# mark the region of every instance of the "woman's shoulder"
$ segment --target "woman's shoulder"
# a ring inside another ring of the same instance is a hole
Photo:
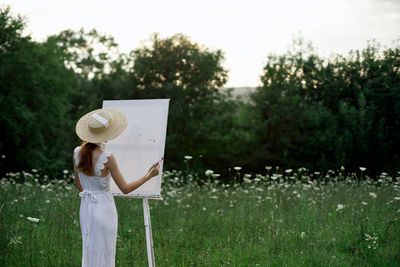
[[[79,152],[81,148],[82,147],[78,146],[74,149],[74,155],[73,155],[76,167],[79,163]]]

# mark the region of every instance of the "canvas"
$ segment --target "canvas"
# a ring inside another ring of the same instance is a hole
[[[114,139],[109,141],[106,146],[106,151],[113,153],[117,160],[118,165],[126,181],[131,182],[144,176],[151,165],[161,159],[164,155],[166,135],[169,99],[151,99],[149,100],[107,100],[103,101],[103,108],[114,108],[124,112],[128,120],[128,124],[127,128],[121,135]],[[111,191],[114,196],[131,197],[161,198],[161,181],[163,165],[163,161],[160,162],[160,174],[129,194],[123,194],[114,182],[111,182]]]

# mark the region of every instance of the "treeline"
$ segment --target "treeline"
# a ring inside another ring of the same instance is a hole
[[[23,35],[24,19],[12,14],[9,8],[0,8],[0,156],[0,173],[33,169],[57,176],[63,169],[72,169],[72,149],[81,142],[75,135],[75,122],[86,112],[101,107],[103,100],[171,98],[168,122],[165,169],[181,169],[190,167],[199,171],[210,169],[225,174],[232,166],[241,166],[245,172],[254,173],[265,171],[265,166],[304,167],[314,170],[336,169],[343,165],[350,170],[364,165],[371,173],[398,171],[400,167],[398,148],[400,137],[400,47],[398,43],[392,48],[382,49],[372,42],[363,51],[354,51],[346,57],[322,58],[299,40],[287,54],[269,56],[261,77],[262,86],[256,89],[248,101],[233,97],[228,89],[223,91],[229,72],[221,66],[225,56],[222,51],[209,49],[180,34],[161,39],[156,33],[140,47],[126,54],[120,52],[113,38],[93,30],[88,32],[67,30],[48,38],[42,43]],[[192,156],[191,160],[184,160],[184,156]]]

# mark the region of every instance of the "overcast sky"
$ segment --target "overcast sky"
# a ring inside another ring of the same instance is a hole
[[[400,38],[400,0],[257,0],[238,1],[234,0],[137,0],[70,0],[66,1],[50,0],[3,0],[0,5],[10,5],[14,13],[26,16],[28,21],[26,33],[31,35],[36,41],[43,41],[49,35],[68,29],[79,30],[82,26],[86,31],[95,28],[101,33],[112,35],[120,46],[121,52],[128,52],[138,47],[141,41],[149,38],[152,33],[159,32],[163,38],[179,32],[189,36],[192,40],[212,49],[220,49],[225,52],[225,60],[223,64],[229,71],[228,87],[256,86],[260,84],[259,78],[268,53],[284,53],[292,42],[294,36],[302,35],[305,39],[312,42],[321,56],[328,56],[332,53],[347,54],[350,50],[365,48],[368,40],[374,39],[386,46],[392,46],[393,41]]]

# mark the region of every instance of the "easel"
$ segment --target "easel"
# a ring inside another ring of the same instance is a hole
[[[148,203],[148,198],[143,198],[143,209],[144,221],[146,236],[147,253],[148,259],[148,266],[151,267],[155,267],[155,261],[154,250],[152,232],[151,224],[150,211]]]

